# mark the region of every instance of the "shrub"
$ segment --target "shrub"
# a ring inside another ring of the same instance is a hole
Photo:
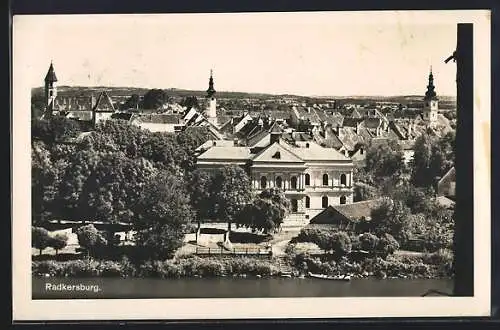
[[[104,277],[121,277],[122,275],[122,271],[121,264],[113,261],[102,261],[97,268],[99,274]]]
[[[379,253],[383,256],[386,257],[399,249],[399,244],[393,236],[389,234],[385,233],[380,238],[378,242],[376,250]]]
[[[378,237],[370,233],[365,233],[359,236],[360,245],[361,249],[366,251],[373,252],[377,248],[379,241]]]
[[[56,276],[61,275],[61,271],[64,265],[60,263],[52,260],[48,260],[46,261],[36,262],[32,262],[32,270],[33,274],[38,275],[48,274],[51,276]]]

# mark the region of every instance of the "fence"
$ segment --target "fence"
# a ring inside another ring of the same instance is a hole
[[[226,249],[222,247],[214,248],[196,247],[196,252],[195,250],[196,255],[205,256],[226,255],[259,256],[272,256],[272,252],[271,249],[251,248],[238,248]]]

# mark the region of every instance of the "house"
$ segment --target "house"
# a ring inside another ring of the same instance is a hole
[[[452,167],[442,178],[438,180],[437,185],[437,196],[445,196],[453,200],[455,200],[455,192],[456,180],[455,167]]]
[[[258,146],[220,145],[215,144],[197,157],[197,167],[209,171],[217,169],[227,165],[235,165],[244,168],[251,180],[253,190],[258,193],[267,188],[277,188],[282,189],[291,202],[291,215],[288,221],[302,221],[304,225],[309,218],[331,205],[345,204],[352,203],[353,197],[353,164],[351,159],[332,148],[325,148],[313,141],[296,141],[289,143],[283,137],[283,133],[275,123],[269,133],[269,141]]]
[[[355,230],[357,224],[361,221],[370,221],[372,209],[373,210],[377,208],[383,203],[384,199],[375,199],[371,200],[362,201],[349,204],[339,205],[331,205],[310,220],[310,225],[328,225],[332,228],[335,228],[341,230]]]
[[[184,121],[181,115],[175,114],[143,114],[141,115],[137,115],[131,118],[130,122],[134,125],[141,127],[142,129],[146,129],[152,132],[166,132],[171,133],[178,132],[182,131],[185,126]]]

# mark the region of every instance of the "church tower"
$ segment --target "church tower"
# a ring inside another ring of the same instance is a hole
[[[215,124],[217,116],[216,109],[216,99],[215,94],[216,92],[214,88],[213,74],[212,70],[210,71],[209,86],[207,90],[208,108],[206,112],[209,121]]]
[[[49,69],[45,77],[45,91],[46,109],[49,114],[51,114],[54,109],[54,105],[55,99],[57,95],[57,79],[54,68],[52,62],[51,63]]]
[[[438,110],[438,99],[435,91],[434,80],[432,71],[432,67],[431,67],[428,80],[427,90],[425,94],[424,101],[423,115],[425,120],[431,125],[435,124],[437,120]]]

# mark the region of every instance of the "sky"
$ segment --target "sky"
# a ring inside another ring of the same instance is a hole
[[[319,12],[312,13],[202,14],[19,16],[14,17],[14,59],[28,71],[31,87],[41,86],[51,60],[56,71],[59,85],[84,86],[117,86],[206,90],[211,68],[214,72],[215,89],[219,91],[232,91],[325,96],[371,95],[424,95],[431,64],[438,95],[456,95],[455,75],[457,66],[452,62],[445,65],[444,61],[456,47],[456,18],[451,15],[432,15],[406,14],[400,12],[368,15],[364,13]]]

